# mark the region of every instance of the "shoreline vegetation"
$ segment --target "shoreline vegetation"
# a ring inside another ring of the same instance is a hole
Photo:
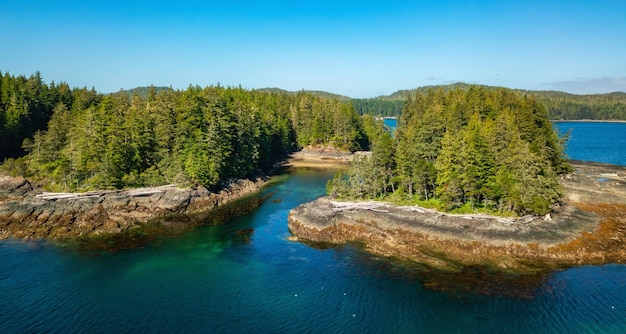
[[[127,233],[140,234],[145,237],[155,237],[149,233],[167,233],[168,228],[184,230],[200,224],[215,223],[213,216],[223,216],[217,210],[251,196],[255,197],[266,186],[275,181],[271,175],[278,176],[284,169],[297,168],[341,169],[348,167],[353,154],[325,147],[311,147],[307,149],[294,152],[283,161],[276,164],[274,171],[265,176],[260,176],[247,179],[232,179],[222,183],[220,187],[211,189],[200,186],[181,188],[175,185],[121,189],[117,190],[97,190],[78,193],[56,193],[50,192],[22,177],[0,176],[0,239],[65,239],[75,237],[104,237]],[[229,208],[230,213],[225,215],[224,221],[239,213],[239,209]],[[259,205],[261,199],[243,205],[251,209]],[[143,233],[142,229],[157,229],[157,231]]]
[[[385,199],[409,204],[428,203],[439,210],[449,212],[470,212],[478,210],[505,215],[547,214],[559,203],[562,195],[557,180],[570,169],[564,158],[564,143],[568,137],[558,137],[548,119],[546,108],[532,96],[517,94],[510,90],[488,90],[481,87],[471,87],[466,90],[457,89],[446,92],[440,90],[409,96],[393,136],[381,125],[365,118],[365,130],[371,140],[371,154],[356,156],[347,172],[338,174],[327,184],[328,193],[336,198],[348,200]]]
[[[289,213],[289,226],[293,241],[311,242],[315,244],[357,244],[374,254],[407,260],[445,271],[461,271],[468,267],[481,267],[496,271],[530,274],[552,269],[583,265],[596,265],[610,263],[626,263],[626,167],[596,163],[571,161],[574,172],[563,177],[561,183],[564,189],[564,204],[552,213],[545,216],[526,216],[514,218],[471,214],[467,215],[449,214],[415,206],[400,206],[382,202],[367,201],[345,202],[326,197],[297,207]]]

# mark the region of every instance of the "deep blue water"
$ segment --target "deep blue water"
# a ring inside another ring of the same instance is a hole
[[[561,134],[571,130],[570,139],[566,148],[566,152],[570,159],[588,161],[601,162],[626,166],[626,123],[590,122],[555,122],[554,125]]]
[[[560,271],[539,279],[538,283],[520,287],[515,284],[492,290],[498,279],[488,280],[483,288],[467,292],[461,288],[440,290],[425,288],[434,285],[473,285],[462,277],[448,278],[428,275],[417,269],[366,254],[350,246],[320,249],[288,240],[287,216],[290,209],[324,194],[326,182],[334,173],[327,171],[297,170],[263,192],[269,196],[257,210],[221,225],[198,227],[181,234],[161,237],[139,248],[110,253],[94,253],[40,242],[0,241],[0,333],[82,332],[97,333],[125,332],[140,333],[168,332],[223,333],[514,333],[626,333],[626,265],[589,266]]]
[[[384,117],[383,122],[393,133],[397,127],[397,119],[395,118],[385,118]]]

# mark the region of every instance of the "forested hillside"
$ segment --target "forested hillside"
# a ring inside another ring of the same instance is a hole
[[[342,101],[349,101],[352,99],[346,96],[345,96],[324,91],[312,90],[290,91],[274,87],[275,88],[264,88],[254,90],[260,92],[266,92],[286,94],[293,95],[297,95],[301,93],[304,93],[319,97],[327,98],[332,99],[336,99]]]
[[[381,199],[413,203],[425,202],[445,210],[481,208],[502,213],[506,212],[544,214],[561,199],[558,177],[569,169],[564,159],[563,144],[553,130],[545,108],[535,97],[504,89],[487,89],[479,86],[445,91],[441,89],[418,92],[408,97],[393,140],[381,129],[383,125],[366,122],[366,128],[373,140],[373,155],[357,158],[346,175],[339,175],[329,183],[329,193],[340,198],[361,199]]]
[[[543,91],[513,90],[521,94],[534,95],[538,101],[546,106],[550,120],[626,120],[626,93],[618,92],[603,94],[577,95],[554,91]],[[426,86],[411,90],[400,90],[388,96],[382,96],[370,99],[353,99],[353,104],[359,113],[377,116],[398,116],[401,111],[408,96],[415,93],[423,93],[435,89],[441,89],[445,92],[458,89],[465,90],[477,86],[461,83],[451,85],[433,86]],[[484,90],[498,90],[502,88],[480,85]]]
[[[137,95],[143,99],[148,99],[149,95],[153,93],[153,91],[157,93],[164,90],[174,90],[170,87],[161,87],[149,86],[146,86],[142,87],[137,87],[132,89],[124,90],[119,91],[122,92],[126,94],[130,97]]]
[[[278,159],[295,149],[312,145],[330,145],[347,151],[367,148],[368,140],[364,132],[361,118],[350,104],[305,93],[291,94],[250,91],[239,88],[209,87],[204,88],[191,86],[185,91],[149,88],[146,99],[136,94],[129,96],[125,91],[104,95],[85,89],[70,90],[64,85],[68,93],[47,103],[39,124],[32,122],[34,115],[23,104],[21,109],[9,104],[8,112],[2,113],[5,129],[17,129],[1,139],[13,147],[23,147],[29,154],[18,159],[8,159],[2,167],[5,171],[44,180],[51,190],[80,190],[155,185],[170,183],[185,185],[200,184],[206,186],[214,186],[225,180],[250,176],[270,169]],[[42,123],[49,116],[48,126]],[[28,97],[42,95],[28,93]]]
[[[406,98],[402,100],[398,100],[386,99],[379,97],[380,98],[364,99],[353,99],[352,103],[355,109],[362,115],[368,115],[384,117],[396,117],[400,115],[404,106]]]
[[[549,116],[551,120],[626,120],[626,93],[621,92],[617,92],[606,94],[582,95],[575,95],[562,92],[547,91],[543,92],[529,92],[536,95],[538,100],[544,104],[549,112]]]

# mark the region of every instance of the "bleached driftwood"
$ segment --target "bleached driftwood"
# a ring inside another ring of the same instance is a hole
[[[104,191],[100,192],[96,192],[76,193],[61,193],[43,192],[42,194],[36,195],[36,198],[47,200],[71,199],[97,198],[108,192]]]
[[[333,206],[333,210],[337,212],[343,211],[360,210],[368,210],[380,212],[390,212],[387,210],[382,210],[378,208],[387,206],[387,203],[379,202],[368,201],[360,202],[339,202],[331,201],[331,205]]]
[[[81,199],[90,198],[95,198],[100,197],[106,194],[113,193],[121,193],[122,195],[133,196],[147,196],[158,193],[162,193],[171,188],[175,187],[177,185],[172,184],[163,186],[140,188],[132,189],[124,191],[117,190],[109,191],[93,191],[82,193],[62,193],[44,192],[36,196],[36,198],[47,200]]]

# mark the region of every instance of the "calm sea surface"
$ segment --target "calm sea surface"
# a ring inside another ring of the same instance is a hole
[[[37,242],[0,241],[0,333],[82,332],[97,333],[128,332],[136,333],[173,332],[217,333],[598,333],[626,333],[626,266],[618,265],[580,267],[554,273],[529,282],[498,284],[503,278],[485,278],[473,272],[464,276],[450,276],[428,273],[421,269],[371,256],[351,246],[322,249],[288,241],[287,216],[290,209],[324,194],[326,182],[333,172],[300,169],[281,179],[261,194],[265,201],[254,211],[224,224],[200,227],[181,233],[161,237],[138,248],[109,252],[98,252]],[[578,159],[574,147],[570,144],[570,157]],[[594,123],[601,135],[610,131]],[[580,136],[574,128],[573,137]]]
[[[555,122],[554,125],[561,134],[570,131],[570,139],[566,148],[566,152],[570,159],[601,162],[626,166],[626,123],[583,122]]]

